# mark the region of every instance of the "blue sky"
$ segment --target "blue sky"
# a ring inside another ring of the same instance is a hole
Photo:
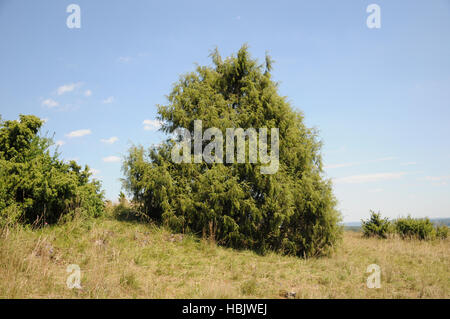
[[[152,145],[164,137],[155,130],[156,104],[164,104],[173,84],[180,74],[194,70],[196,64],[210,64],[209,52],[217,46],[223,57],[236,52],[244,42],[249,44],[251,53],[262,61],[267,50],[274,60],[274,79],[280,82],[280,94],[287,96],[293,107],[304,112],[307,125],[318,128],[324,144],[322,153],[326,167],[326,176],[334,180],[334,190],[345,221],[356,221],[369,215],[369,209],[380,210],[384,216],[450,217],[450,0],[422,1],[221,1],[50,1],[0,0],[0,113],[4,119],[15,119],[20,114],[34,114],[48,120],[44,128],[62,144],[59,149],[65,159],[74,159],[93,168],[96,177],[102,180],[107,198],[115,199],[121,188],[121,158],[132,144]],[[68,29],[66,7],[73,2],[81,7],[81,29]],[[381,29],[368,29],[366,8],[373,2],[381,7]]]

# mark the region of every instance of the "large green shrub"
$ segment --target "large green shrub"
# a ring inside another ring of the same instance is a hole
[[[374,211],[370,211],[372,216],[366,221],[362,220],[362,225],[363,235],[366,237],[372,237],[387,238],[391,228],[391,222],[386,218],[382,218],[380,213],[375,213]]]
[[[58,153],[50,154],[49,148],[53,143],[50,138],[42,137],[38,134],[43,121],[33,115],[20,115],[20,119],[12,121],[0,121],[0,224],[19,222],[40,224],[57,222],[60,217],[78,211],[90,216],[99,216],[103,210],[103,195],[98,181],[89,181],[90,173],[87,166],[83,169],[73,161],[66,163],[58,159]]]
[[[432,239],[436,238],[436,231],[435,227],[431,221],[427,218],[419,219],[412,218],[409,216],[405,218],[400,218],[395,221],[395,228],[397,233],[403,238],[407,238],[428,239]]]
[[[226,128],[268,128],[279,128],[280,144],[278,172],[272,175],[260,173],[261,162],[224,164],[192,163],[175,164],[171,159],[171,151],[175,140],[169,139],[157,147],[152,147],[147,151],[141,146],[132,147],[124,163],[124,186],[144,214],[171,227],[175,231],[192,232],[214,238],[219,244],[240,248],[248,248],[263,252],[270,250],[301,256],[314,256],[327,254],[341,236],[340,215],[335,208],[336,203],[330,181],[323,178],[320,150],[321,145],[314,130],[304,126],[302,113],[294,111],[286,100],[277,93],[277,84],[271,80],[271,60],[267,56],[265,65],[260,65],[250,57],[247,49],[244,45],[235,56],[222,60],[217,50],[212,54],[213,66],[198,66],[196,71],[182,76],[168,97],[168,105],[158,106],[159,117],[163,122],[163,131],[170,134],[180,127],[193,131],[195,120],[202,120],[203,130],[213,127],[218,128],[226,137]]]

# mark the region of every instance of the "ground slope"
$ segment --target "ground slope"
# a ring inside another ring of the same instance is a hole
[[[450,298],[450,240],[427,242],[416,241],[365,239],[358,233],[346,232],[343,243],[333,256],[307,260],[273,254],[261,256],[249,251],[239,251],[218,247],[213,243],[190,236],[174,235],[163,229],[145,224],[126,222],[104,218],[95,220],[79,221],[32,231],[21,228],[4,230],[0,237],[0,298],[261,298],[284,298],[286,292],[295,292],[298,298]],[[369,289],[366,285],[366,267],[374,263],[381,267],[381,289]],[[68,289],[65,283],[69,274],[65,271],[69,264],[78,264],[81,270],[81,289]]]

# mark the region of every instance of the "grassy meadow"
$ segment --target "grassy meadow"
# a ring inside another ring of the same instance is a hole
[[[450,239],[428,241],[391,239],[362,238],[361,233],[346,231],[342,242],[331,257],[304,259],[273,254],[262,256],[250,251],[219,247],[213,242],[188,235],[172,234],[167,230],[150,224],[117,220],[105,217],[97,219],[76,220],[60,225],[48,226],[38,230],[32,230],[22,227],[4,228],[0,236],[0,298],[286,298],[287,293],[294,292],[296,298],[450,298]],[[369,264],[378,264],[381,268],[381,289],[369,289],[366,285],[367,276],[366,269]],[[69,264],[78,264],[81,270],[81,289],[68,289],[65,282],[70,274],[65,270]]]

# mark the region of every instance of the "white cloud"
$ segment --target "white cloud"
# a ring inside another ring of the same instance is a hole
[[[349,167],[357,165],[358,165],[361,163],[353,162],[354,163],[350,162],[352,163],[348,163],[334,164],[324,166],[325,169],[334,168]]]
[[[90,129],[83,129],[79,130],[73,131],[65,135],[68,137],[71,138],[77,137],[80,137],[91,134],[92,133]]]
[[[120,162],[120,157],[114,156],[107,156],[109,157],[104,157],[103,160],[105,162],[111,163],[114,162]]]
[[[385,158],[381,158],[369,161],[370,162],[375,162],[388,161],[397,159],[397,157],[383,157]]]
[[[101,139],[100,141],[107,144],[112,144],[116,142],[117,140],[118,142],[118,138],[114,136],[112,137],[111,137],[108,139]]]
[[[84,94],[86,97],[90,97],[92,95],[92,91],[88,89],[88,90],[85,91]]]
[[[54,143],[58,146],[61,146],[65,144],[65,141],[61,140],[59,140]]]
[[[47,99],[43,101],[42,102],[42,106],[46,106],[50,108],[56,107],[60,104],[58,102],[50,98],[48,99]]]
[[[448,181],[450,181],[450,175],[446,176],[427,176],[426,175],[425,180],[432,182],[433,184],[440,185],[448,185]]]
[[[151,120],[147,119],[143,121],[144,129],[145,130],[151,131],[155,131],[159,129],[161,127],[162,123],[161,121],[157,120]]]
[[[57,93],[59,95],[61,95],[65,93],[73,91],[76,88],[80,87],[83,84],[80,82],[76,82],[78,83],[74,83],[63,85],[59,87],[58,86]]]
[[[325,169],[339,168],[346,167],[351,167],[353,166],[365,164],[378,162],[394,160],[398,157],[385,157],[383,158],[382,158],[371,160],[364,162],[352,162],[335,164],[327,165],[324,166]]]
[[[94,168],[91,168],[90,171],[90,173],[94,176],[99,174],[100,172],[101,171]]]
[[[114,98],[115,97],[111,96],[106,99],[102,101],[102,103],[107,104],[113,103],[114,102]]]
[[[405,175],[407,173],[403,172],[396,172],[392,173],[380,173],[361,175],[356,175],[340,178],[335,179],[334,182],[336,183],[357,184],[361,183],[374,182],[387,180],[398,179]]]
[[[123,57],[119,57],[118,60],[119,63],[129,63],[131,61],[131,57],[127,56]]]
[[[425,179],[431,181],[441,181],[450,180],[450,176],[426,176]]]
[[[404,162],[406,163],[401,163],[402,166],[406,166],[415,165],[418,163],[414,162]]]

